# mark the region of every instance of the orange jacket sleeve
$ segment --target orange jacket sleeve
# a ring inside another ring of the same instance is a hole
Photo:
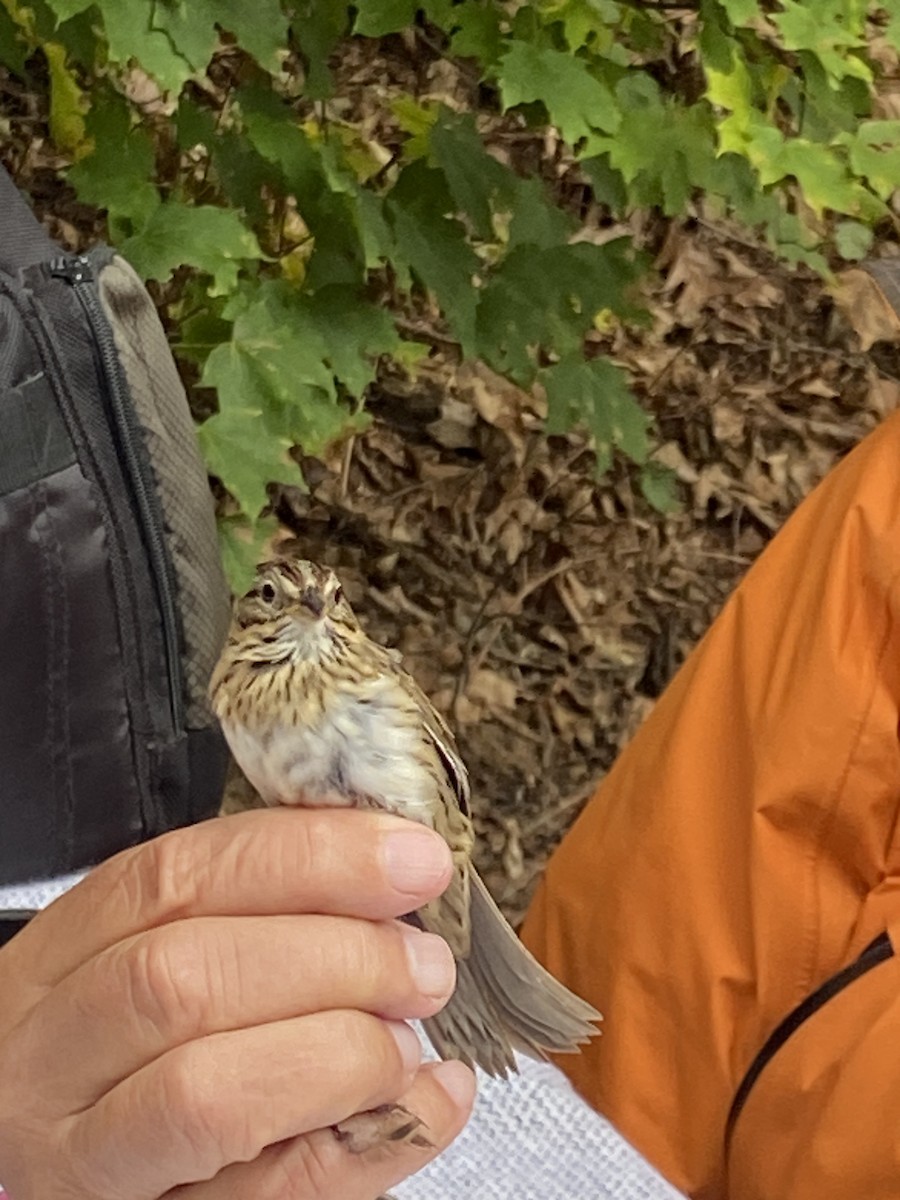
[[[730,1104],[745,1072],[775,1027],[822,982],[843,967],[900,912],[897,818],[900,789],[900,413],[888,420],[841,463],[802,505],[756,562],[555,854],[524,926],[525,941],[557,975],[605,1013],[604,1034],[581,1055],[560,1062],[582,1093],[681,1189],[705,1200],[746,1195],[726,1174],[723,1133]],[[847,1047],[825,1028],[815,1050],[824,1061],[840,1062]],[[756,1200],[824,1200],[824,1193],[800,1189],[747,1195]],[[742,1140],[744,1164],[768,1151]],[[900,1071],[894,1048],[885,1046],[884,1071]],[[870,1194],[850,1187],[842,1196]],[[783,1141],[791,1126],[775,1129]]]

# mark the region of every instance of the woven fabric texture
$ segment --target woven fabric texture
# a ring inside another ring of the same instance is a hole
[[[41,910],[76,884],[87,875],[87,870],[80,870],[49,880],[41,880],[0,886],[0,912],[12,910]]]
[[[391,1192],[398,1200],[590,1200],[684,1200],[609,1123],[581,1099],[558,1068],[519,1057],[520,1074],[507,1081],[479,1075],[479,1092],[473,1116],[465,1130],[443,1155]]]
[[[100,296],[112,328],[158,485],[179,592],[179,605],[185,641],[183,664],[187,694],[187,715],[189,726],[202,729],[211,723],[205,690],[226,633],[229,616],[228,590],[223,574],[211,498],[185,393],[154,305],[131,266],[117,256],[101,271]]]

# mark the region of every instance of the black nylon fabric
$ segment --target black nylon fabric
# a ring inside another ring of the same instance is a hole
[[[121,424],[115,412],[130,401],[126,387],[113,406],[108,348],[115,345],[85,294],[72,284],[92,274],[69,273],[61,251],[45,234],[4,171],[0,168],[0,631],[0,883],[53,875],[97,862],[124,847],[173,827],[213,814],[220,799],[227,755],[217,727],[186,730],[172,691],[180,666],[168,649],[156,557],[149,555],[149,538],[165,544],[161,504],[137,506],[137,488],[148,484],[129,473],[147,461],[143,445],[131,445],[131,460],[123,453]]]
[[[5,882],[60,873],[107,856],[142,836],[143,820],[134,769],[129,717],[107,564],[106,539],[101,517],[78,466],[74,465],[0,499],[0,588],[5,599],[2,620],[4,658],[0,691],[0,877]]]
[[[0,458],[0,497],[70,466],[75,460],[75,450],[52,394],[43,375],[24,380],[18,387],[8,389],[4,406],[2,435],[5,450]]]

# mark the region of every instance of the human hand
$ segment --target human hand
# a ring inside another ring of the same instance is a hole
[[[433,1015],[455,985],[452,957],[443,941],[392,920],[442,892],[451,875],[450,855],[439,836],[386,814],[329,810],[278,810],[246,813],[179,830],[114,857],[35,919],[0,952],[0,1179],[12,1200],[372,1200],[444,1148],[464,1125],[474,1096],[474,1077],[458,1063],[420,1066],[418,1040],[403,1020]],[[403,1144],[357,1156],[348,1153],[327,1128],[355,1112],[398,1101],[424,1120],[433,1151]]]

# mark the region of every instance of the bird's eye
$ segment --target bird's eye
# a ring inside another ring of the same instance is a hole
[[[333,602],[336,604],[340,604],[344,597],[343,587],[338,586],[335,591],[333,595]]]
[[[262,585],[260,592],[262,600],[266,603],[273,603],[276,597],[276,590],[273,584],[269,582],[267,582]]]

